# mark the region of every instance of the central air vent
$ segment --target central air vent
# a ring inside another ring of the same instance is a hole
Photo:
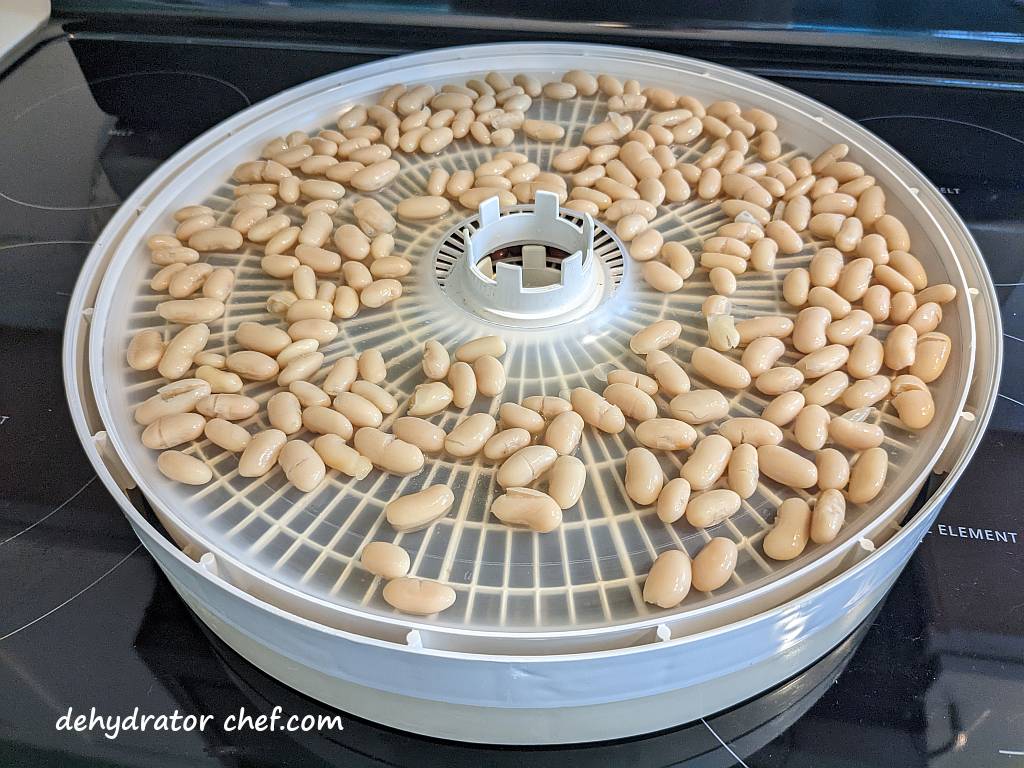
[[[613,293],[622,279],[625,262],[622,245],[612,232],[586,214],[559,208],[556,194],[539,191],[534,205],[521,205],[501,211],[496,197],[483,202],[477,214],[461,222],[443,237],[435,253],[435,277],[452,301],[482,318],[526,328],[563,323],[593,309]]]

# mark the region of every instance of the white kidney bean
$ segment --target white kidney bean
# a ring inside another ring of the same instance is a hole
[[[543,395],[538,395],[525,398],[522,402],[522,406],[539,413],[544,419],[553,418],[562,413],[572,410],[571,403],[563,398],[555,396]]]
[[[299,298],[288,309],[285,320],[289,323],[294,323],[302,320],[311,319],[329,320],[333,314],[333,306],[331,302],[315,299],[305,299]]]
[[[397,497],[386,504],[384,510],[387,521],[397,532],[412,532],[428,527],[446,515],[454,503],[454,494],[447,485],[435,484],[420,491]]]
[[[603,398],[613,405],[618,407],[626,417],[640,421],[654,418],[657,414],[657,405],[651,396],[636,387],[629,384],[616,382],[608,385],[603,393]]]
[[[378,427],[382,423],[383,414],[374,404],[362,396],[350,391],[342,391],[334,399],[333,408],[344,416],[356,427]]]
[[[524,487],[510,487],[492,503],[490,511],[498,520],[511,525],[523,525],[534,531],[544,533],[552,531],[562,522],[562,511],[558,503],[546,493]]]
[[[377,349],[371,349],[361,352],[357,359],[357,368],[360,376],[367,381],[373,383],[379,383],[385,380],[387,376],[387,368],[382,353]]]
[[[839,489],[826,489],[818,497],[813,508],[810,531],[810,537],[813,542],[819,544],[827,544],[834,540],[838,534],[845,520],[845,511],[846,501]]]
[[[584,420],[577,412],[569,410],[556,415],[547,427],[544,436],[544,444],[553,449],[560,455],[568,455],[574,453],[580,442],[584,427]]]
[[[743,443],[735,447],[731,453],[728,465],[727,474],[729,488],[738,494],[741,498],[746,499],[753,495],[756,490],[759,476],[757,450],[753,445]]]
[[[735,324],[740,337],[740,345],[742,346],[762,337],[771,337],[783,339],[791,335],[794,330],[794,322],[788,318],[783,316],[761,316],[741,321]]]
[[[199,438],[203,433],[207,420],[201,415],[194,413],[167,414],[149,424],[142,433],[141,441],[145,447],[158,450],[168,449]]]
[[[287,441],[285,433],[276,429],[270,429],[253,435],[240,457],[238,471],[241,477],[260,477],[270,471],[277,462],[279,456]]]
[[[455,358],[461,362],[471,363],[483,355],[488,355],[499,358],[505,354],[506,344],[500,336],[485,336],[474,339],[463,344],[456,349]]]
[[[773,368],[760,375],[754,383],[760,393],[773,396],[798,389],[804,382],[804,374],[799,369],[785,366],[778,368]]]
[[[153,277],[150,282],[150,288],[156,292],[160,292],[168,290],[171,280],[176,273],[184,269],[189,265],[183,262],[172,262],[161,268]]]
[[[167,321],[186,325],[210,322],[221,317],[225,311],[224,303],[215,299],[207,298],[197,298],[195,299],[173,299],[159,303],[156,308],[159,315]]]
[[[584,490],[586,479],[586,468],[582,461],[574,456],[566,455],[560,455],[553,465],[549,473],[548,494],[558,505],[563,510],[571,508],[577,504]]]
[[[656,380],[648,376],[624,369],[616,369],[608,373],[606,379],[609,384],[616,383],[621,383],[638,388],[649,395],[655,395],[658,391],[658,384]]]
[[[737,512],[742,504],[742,500],[736,492],[726,489],[716,489],[697,494],[691,497],[687,505],[685,514],[688,522],[695,527],[702,528],[709,528],[722,522]]]
[[[374,575],[390,580],[404,577],[409,573],[411,564],[409,555],[404,549],[392,543],[376,541],[368,543],[363,547],[360,557],[360,564]]]
[[[450,366],[448,374],[448,384],[452,392],[452,403],[458,408],[467,408],[472,404],[477,394],[477,378],[472,368],[468,363],[456,362]]]
[[[358,364],[355,357],[342,357],[337,360],[329,371],[323,383],[323,389],[329,396],[335,396],[344,391],[348,391],[358,375]]]
[[[857,380],[843,393],[842,401],[848,408],[855,409],[871,406],[888,396],[891,386],[890,380],[885,376],[873,375],[868,378]]]
[[[884,348],[882,342],[870,335],[866,335],[857,339],[852,346],[847,364],[847,371],[854,377],[858,379],[865,379],[874,376],[882,367],[884,356]]]
[[[832,319],[831,312],[823,307],[807,307],[799,312],[793,329],[792,342],[796,350],[806,354],[822,348],[827,344],[827,329]]]
[[[292,440],[287,442],[278,455],[278,461],[289,481],[299,490],[303,492],[309,492],[316,488],[323,480],[326,474],[326,467],[323,460],[310,444],[301,440]]]
[[[830,421],[831,417],[827,410],[818,405],[811,404],[806,406],[797,414],[793,427],[793,431],[796,442],[804,449],[810,451],[817,451],[824,446],[829,436]]]
[[[652,228],[646,230],[632,238],[629,251],[631,256],[634,260],[644,262],[649,261],[655,257],[661,250],[664,243],[663,235],[657,230]]]
[[[394,396],[392,395],[379,385],[366,380],[360,380],[355,382],[351,386],[350,391],[369,401],[383,414],[389,414],[395,412],[398,407],[398,403]]]
[[[404,416],[395,421],[392,428],[395,435],[403,441],[413,444],[425,453],[436,453],[444,447],[447,436],[443,428],[418,417]]]
[[[403,199],[397,206],[397,213],[399,218],[409,221],[420,221],[438,218],[446,214],[450,208],[450,203],[446,198],[438,196],[422,196]]]
[[[211,442],[228,451],[236,453],[243,452],[251,439],[250,433],[242,427],[220,418],[210,419],[205,425],[204,434]]]
[[[231,422],[248,418],[256,413],[259,407],[257,401],[252,398],[238,394],[225,393],[209,395],[196,402],[196,409],[202,414],[210,418],[222,418]]]
[[[193,485],[204,485],[212,479],[212,470],[206,463],[195,457],[176,450],[168,450],[160,454],[157,461],[158,469],[168,478],[184,484]]]
[[[516,427],[504,429],[496,434],[485,443],[483,451],[486,458],[493,461],[502,461],[530,443],[532,436],[527,430]]]
[[[580,387],[573,390],[571,394],[571,402],[574,410],[581,415],[586,423],[605,432],[614,434],[622,431],[625,426],[625,417],[620,408],[608,402],[605,398],[589,389]]]
[[[456,592],[450,587],[435,581],[406,577],[389,580],[381,593],[387,603],[401,612],[416,615],[433,615],[449,608],[456,601]]]
[[[483,397],[495,397],[503,393],[506,383],[506,377],[504,368],[498,359],[489,355],[484,355],[476,359],[471,366],[475,376],[476,388]]]
[[[652,449],[670,451],[682,450],[690,447],[696,442],[697,434],[693,427],[686,423],[677,419],[661,418],[652,418],[638,425],[635,432],[637,440],[642,445]]]
[[[369,238],[382,233],[390,233],[395,230],[397,223],[391,214],[386,211],[380,203],[372,198],[363,198],[354,204],[353,211],[358,225]]]
[[[893,371],[899,371],[913,365],[915,360],[917,341],[917,332],[910,324],[902,324],[889,331],[884,343],[884,364]]]
[[[737,362],[708,347],[697,347],[691,355],[691,364],[700,375],[717,385],[731,389],[741,389],[749,386],[751,379],[749,372]]]
[[[194,364],[199,367],[221,371],[225,368],[226,361],[226,357],[221,354],[209,351],[203,351],[196,354],[193,360]]]
[[[675,396],[690,391],[690,383],[689,378],[681,366],[665,353],[656,349],[646,355],[645,364],[647,372],[653,376],[661,390],[668,396]]]
[[[694,490],[704,490],[711,487],[724,473],[728,464],[733,448],[729,440],[719,435],[709,435],[698,443],[692,454],[683,465],[680,471],[680,476],[687,480]]]
[[[481,451],[485,443],[494,435],[497,426],[493,417],[484,413],[478,413],[470,416],[453,428],[444,441],[444,448],[449,454],[458,458],[467,458],[475,455]]]
[[[373,427],[362,427],[356,431],[354,438],[354,446],[358,452],[371,461],[374,465],[387,472],[398,474],[415,474],[423,468],[424,459],[422,451],[414,445]]]
[[[912,375],[904,375],[895,377],[892,383],[893,403],[902,422],[909,428],[915,430],[922,429],[928,425],[934,417],[934,401],[926,384],[920,379]]]
[[[196,404],[211,394],[211,389],[208,383],[199,379],[183,379],[160,388],[157,393],[139,405],[135,410],[133,416],[136,422],[144,427],[162,417],[173,414],[190,412],[196,409]]]
[[[725,416],[728,412],[729,404],[725,397],[719,392],[715,390],[695,390],[677,395],[670,401],[669,410],[675,418],[691,425],[697,425],[716,420]]]
[[[630,340],[630,348],[637,354],[647,354],[655,350],[660,350],[672,344],[681,335],[682,327],[678,322],[671,320],[659,321],[636,332]]]
[[[195,354],[203,350],[209,338],[209,328],[205,324],[200,323],[186,327],[177,333],[164,349],[156,366],[160,375],[172,380],[181,379],[192,365]]]
[[[918,337],[915,350],[914,361],[909,367],[910,374],[917,377],[926,384],[936,380],[944,370],[948,362],[952,348],[952,341],[948,335],[937,332],[927,332]]]
[[[831,420],[828,427],[829,435],[834,442],[850,450],[861,451],[880,446],[884,440],[884,433],[881,427],[875,424],[871,424],[842,417],[836,417]]]
[[[813,462],[786,448],[776,445],[765,445],[758,448],[759,467],[761,472],[775,481],[793,488],[809,488],[817,483],[817,470]]]
[[[275,356],[292,342],[291,338],[283,329],[250,321],[245,321],[238,326],[235,333],[235,342],[244,349],[259,352],[269,356]],[[292,303],[293,306],[301,300]]]
[[[267,404],[268,419],[271,425],[288,435],[298,432],[302,427],[302,409],[297,397],[290,392],[278,392],[270,398]]]
[[[938,326],[942,319],[942,310],[940,305],[934,302],[927,302],[929,303],[920,304],[908,320],[907,324],[911,325],[917,332],[919,336],[932,332]]]
[[[710,270],[709,277],[712,286],[716,293],[726,296],[730,296],[734,294],[737,289],[737,283],[735,274],[730,270],[724,267],[716,266]]]
[[[724,586],[731,578],[735,570],[738,558],[738,549],[736,544],[730,539],[723,537],[717,537],[710,540],[701,550],[694,559],[692,565],[692,582],[693,588],[703,592],[711,592]]]
[[[822,307],[828,309],[832,319],[837,320],[844,318],[851,312],[851,306],[849,302],[833,290],[823,286],[816,286],[811,288],[808,294],[807,301],[811,307]]]
[[[806,379],[816,379],[839,369],[847,362],[849,355],[849,349],[841,344],[830,344],[806,355],[796,362],[794,367],[801,372]]]
[[[752,340],[744,351],[740,363],[747,370],[751,377],[757,377],[771,369],[784,353],[786,348],[785,343],[776,337],[768,336],[763,336]]]
[[[302,423],[305,428],[315,434],[335,434],[347,441],[353,435],[353,425],[347,416],[338,411],[328,407],[319,405],[305,407],[301,414]]]
[[[874,320],[868,312],[860,309],[853,309],[847,316],[840,320],[836,320],[827,326],[826,333],[828,340],[834,344],[840,344],[846,347],[850,347],[860,338],[870,333],[874,326]]]
[[[810,537],[812,513],[806,501],[798,498],[791,498],[784,501],[777,511],[775,524],[762,541],[764,552],[769,558],[780,561],[792,560],[801,554],[805,548]]]
[[[503,428],[514,427],[525,429],[532,435],[537,435],[544,431],[545,423],[543,417],[533,410],[512,402],[505,402],[499,408],[499,417]]]
[[[454,395],[451,389],[442,382],[430,382],[430,383],[418,385],[415,389],[409,401],[408,414],[414,416],[423,416],[435,414],[446,408],[452,401]]]
[[[230,354],[226,360],[226,368],[245,379],[256,381],[265,381],[276,377],[280,371],[280,366],[274,359],[263,353],[255,351],[241,351]]]
[[[947,284],[936,284],[928,287],[920,291],[916,296],[918,304],[923,304],[931,302],[937,303],[941,305],[952,302],[956,298],[957,292],[954,286]]]
[[[628,496],[636,503],[642,506],[653,504],[657,499],[662,490],[665,480],[664,474],[656,457],[651,451],[643,447],[631,448],[627,453],[625,465],[625,488]]]
[[[207,263],[199,262],[184,267],[174,272],[171,276],[167,286],[168,292],[172,298],[181,299],[189,297],[203,286],[207,277],[213,272],[213,267]]]
[[[301,407],[318,406],[328,407],[331,403],[331,398],[320,387],[308,382],[302,380],[293,382],[289,386],[289,390],[299,401]]]
[[[849,378],[844,371],[835,371],[822,377],[813,384],[805,388],[803,392],[806,402],[826,406],[841,397],[849,385]]]
[[[803,268],[796,268],[789,271],[783,281],[783,296],[786,302],[792,306],[797,307],[801,307],[806,304],[810,286],[810,276],[808,271]]]
[[[127,361],[129,366],[136,371],[145,371],[154,369],[158,366],[165,351],[165,345],[163,341],[163,335],[160,331],[153,329],[144,329],[134,335],[128,347],[127,354]],[[192,362],[190,358],[188,365],[180,374],[183,375]]]
[[[666,609],[675,607],[680,604],[689,592],[691,584],[691,563],[687,554],[680,550],[668,550],[659,555],[652,566],[644,585],[643,594],[644,601]]]
[[[542,476],[551,468],[558,456],[554,449],[544,445],[531,445],[521,449],[504,461],[496,475],[496,481],[502,488],[519,487],[526,487]]]
[[[662,522],[669,523],[675,522],[683,517],[691,494],[691,488],[689,482],[684,478],[674,478],[665,484],[658,498],[656,508],[658,517]]]
[[[778,445],[783,439],[782,431],[778,426],[765,418],[745,417],[730,418],[719,427],[719,434],[727,439],[735,447],[741,444],[749,444],[756,448],[765,445]]]
[[[850,466],[845,456],[837,450],[832,448],[826,448],[816,453],[815,464],[818,471],[818,487],[823,490],[835,489],[840,490],[847,485],[850,474]]]
[[[358,480],[367,476],[372,468],[371,462],[351,447],[345,443],[345,439],[336,434],[329,433],[322,435],[314,440],[313,445],[314,449],[326,465]]]
[[[861,504],[866,503],[875,498],[884,485],[888,467],[888,456],[884,448],[876,447],[867,450],[860,454],[851,469],[847,497],[850,503]]]

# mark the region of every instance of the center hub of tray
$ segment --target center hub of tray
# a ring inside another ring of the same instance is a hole
[[[576,318],[596,307],[617,285],[623,265],[621,246],[612,234],[586,214],[560,210],[556,194],[539,190],[534,203],[501,211],[497,196],[482,202],[477,214],[459,224],[444,237],[435,254],[435,268],[438,281],[453,300],[463,308],[483,318],[511,326],[524,327],[550,326]]]

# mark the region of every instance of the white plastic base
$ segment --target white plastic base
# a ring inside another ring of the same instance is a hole
[[[479,707],[438,702],[389,693],[330,678],[279,653],[214,616],[208,608],[175,583],[184,600],[213,632],[249,662],[294,689],[350,714],[403,731],[466,742],[514,745],[532,745],[594,742],[640,735],[674,727],[726,709],[777,685],[814,663],[838,644],[866,618],[891,587],[899,573],[862,598],[855,611],[784,654],[760,660],[729,675],[705,681],[700,684],[636,699],[582,707],[546,709]]]

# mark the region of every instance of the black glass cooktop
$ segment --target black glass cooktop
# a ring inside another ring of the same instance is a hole
[[[280,685],[235,655],[193,618],[137,541],[80,449],[68,415],[61,375],[60,348],[68,298],[88,249],[120,202],[168,156],[210,125],[281,88],[374,57],[373,50],[321,51],[190,42],[70,36],[54,27],[1,77],[0,87],[0,361],[0,670],[0,764],[15,766],[504,766],[675,765],[776,767],[921,766],[1024,766],[1024,565],[1020,500],[1024,495],[1024,257],[1024,85],[1004,82],[972,87],[918,78],[902,83],[899,71],[868,79],[743,63],[843,111],[894,144],[944,190],[978,238],[1000,294],[1007,352],[1001,392],[989,432],[936,524],[877,614],[827,657],[779,688],[728,712],[660,734],[608,744],[556,749],[502,750],[434,741],[403,734],[343,715],[344,730],[292,733],[207,729],[203,733],[70,731],[56,727],[62,715],[83,713],[213,715],[215,724],[243,708],[251,715],[324,713],[326,708]],[[724,47],[717,60],[736,65]]]

